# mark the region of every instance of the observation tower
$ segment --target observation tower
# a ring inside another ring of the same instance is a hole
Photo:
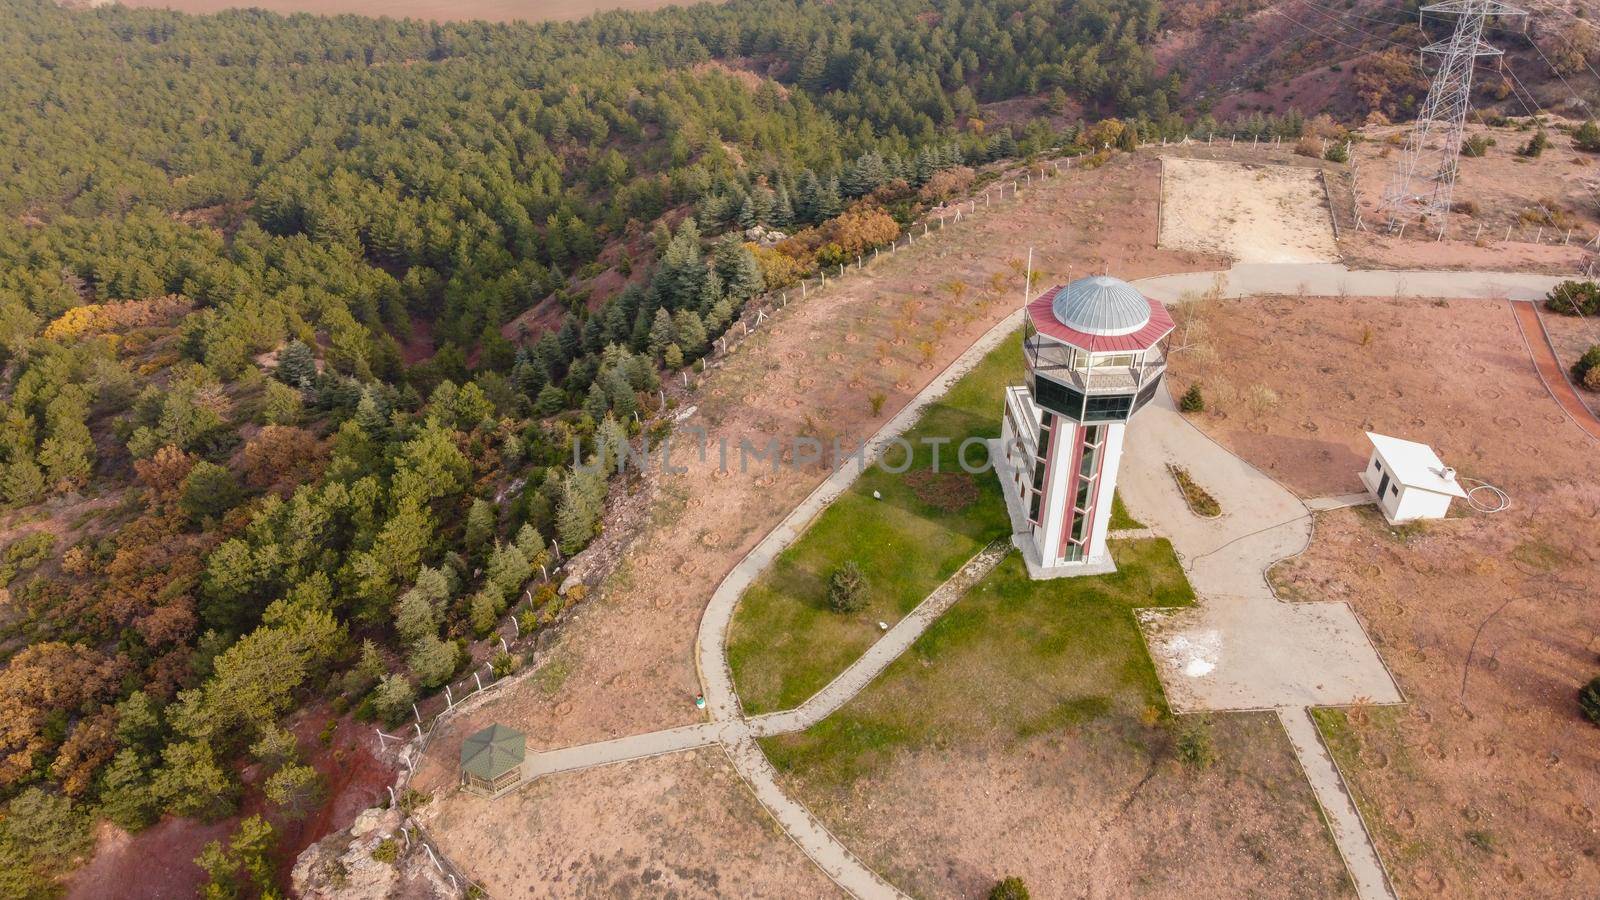
[[[1013,540],[1023,552],[1031,578],[1046,578],[1114,571],[1106,540],[1127,420],[1155,396],[1166,368],[1166,343],[1175,325],[1165,307],[1118,278],[1103,275],[1086,278],[1047,290],[1027,304],[1024,329],[1025,384],[1006,388],[1000,452],[995,455],[1013,525]]]

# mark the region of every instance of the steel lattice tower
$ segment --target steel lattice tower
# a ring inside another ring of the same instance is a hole
[[[1423,60],[1435,55],[1441,61],[1432,79],[1428,97],[1410,132],[1391,185],[1384,198],[1389,227],[1394,230],[1420,218],[1430,219],[1443,229],[1457,176],[1459,157],[1471,95],[1472,81],[1477,58],[1502,54],[1482,39],[1486,19],[1491,16],[1523,15],[1523,11],[1495,0],[1447,0],[1421,7],[1419,14],[1433,13],[1458,16],[1451,38],[1422,47]]]

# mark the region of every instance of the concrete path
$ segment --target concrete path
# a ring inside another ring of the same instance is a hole
[[[1375,503],[1375,498],[1371,493],[1362,492],[1342,495],[1309,499],[1304,503],[1311,511],[1328,511]]]
[[[607,765],[708,746],[720,742],[724,723],[702,723],[693,725],[636,735],[605,741],[530,754],[524,760],[522,771],[525,780],[548,775]]]
[[[1577,394],[1568,376],[1567,370],[1560,364],[1536,306],[1530,302],[1513,302],[1513,314],[1540,378],[1547,390],[1566,413],[1583,430],[1592,437],[1600,439],[1600,418],[1595,415]]]
[[[1167,303],[1178,301],[1186,294],[1204,293],[1220,283],[1223,297],[1236,298],[1267,294],[1319,296],[1445,297],[1450,299],[1525,300],[1540,298],[1566,277],[1525,273],[1491,272],[1394,270],[1351,270],[1340,263],[1322,264],[1239,264],[1224,272],[1186,273],[1142,279],[1136,285],[1149,296]]]
[[[1382,861],[1368,839],[1365,823],[1346,788],[1340,772],[1323,742],[1309,709],[1279,709],[1278,715],[1322,810],[1360,898],[1383,898],[1395,896]]]

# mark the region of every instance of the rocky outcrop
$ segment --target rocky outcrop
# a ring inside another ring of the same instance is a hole
[[[332,834],[307,848],[297,859],[291,875],[292,893],[303,900],[378,900],[397,897],[437,900],[459,896],[437,872],[420,845],[413,840],[409,851],[400,830],[405,816],[400,810],[375,807],[362,812],[348,829]],[[393,841],[396,855],[392,861],[385,858],[385,841]]]

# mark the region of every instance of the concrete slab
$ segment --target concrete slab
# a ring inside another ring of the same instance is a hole
[[[1257,598],[1207,596],[1198,606],[1181,610],[1140,610],[1138,615],[1172,709],[1177,712],[1268,709],[1348,704],[1359,701],[1397,704],[1402,698],[1349,606],[1343,603],[1285,603]]]

